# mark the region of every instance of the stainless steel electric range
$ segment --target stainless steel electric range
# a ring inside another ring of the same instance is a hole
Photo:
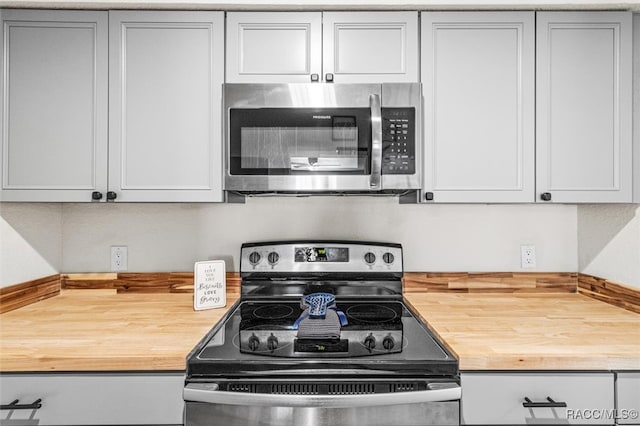
[[[243,244],[241,250],[241,298],[188,355],[185,392],[185,426],[225,425],[316,426],[362,425],[367,426],[459,425],[460,394],[458,362],[403,301],[402,288],[403,260],[401,246],[397,244],[347,241],[281,241]]]

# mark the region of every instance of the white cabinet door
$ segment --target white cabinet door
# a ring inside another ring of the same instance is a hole
[[[222,165],[221,96],[224,68],[224,16],[222,12],[177,12],[118,11],[109,13],[110,27],[110,74],[109,189],[117,193],[117,201],[182,201],[187,202],[210,201],[222,201]]]
[[[423,192],[431,194],[434,202],[532,202],[534,198],[534,12],[423,12],[422,17],[422,30],[421,67],[425,110],[424,125],[425,144]]]
[[[30,404],[40,399],[41,409],[2,410],[0,414],[0,425],[149,425],[182,424],[184,403],[182,397],[184,382],[184,373],[116,373],[4,374],[0,375],[0,395],[3,405],[18,399],[18,404]]]
[[[105,192],[107,187],[107,70],[108,17],[107,12],[67,11],[1,10],[2,29],[0,43],[4,48],[0,63],[1,85],[2,149],[0,155],[1,172],[0,201],[91,201],[93,191]]]
[[[619,421],[615,424],[624,425],[640,425],[640,372],[616,372],[616,413]]]
[[[632,14],[623,12],[546,12],[537,14],[537,137],[537,200],[557,202],[632,202],[632,192]]]
[[[323,12],[323,77],[325,82],[348,83],[413,82],[419,82],[418,61],[419,56],[418,39],[418,12]]]
[[[226,83],[307,83],[312,81],[312,74],[319,79],[322,71],[321,62],[321,50],[322,16],[321,12],[229,12],[227,18]]]
[[[633,184],[634,192],[634,203],[640,203],[640,123],[640,108],[640,13],[634,13],[633,18],[633,79],[634,103],[633,107],[634,123],[634,146],[633,150],[634,156],[633,174],[634,178]]]
[[[227,38],[226,83],[289,83],[330,82],[345,83],[418,82],[418,12],[232,12],[227,14]]]
[[[461,377],[462,396],[461,403],[461,422],[465,425],[570,425],[584,424],[599,425],[611,425],[615,424],[614,401],[614,378],[613,373],[533,372],[496,373],[492,372],[462,372]],[[564,407],[558,406],[564,402]]]

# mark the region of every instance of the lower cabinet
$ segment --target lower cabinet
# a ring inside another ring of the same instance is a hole
[[[461,407],[461,423],[468,425],[530,425],[534,424],[555,425],[576,425],[580,424],[603,425],[615,425],[614,373],[532,372],[497,373],[490,372],[484,373],[462,372],[461,377],[462,394]]]
[[[0,374],[0,397],[3,408],[0,412],[0,425],[5,426],[28,425],[175,425],[183,423],[183,405],[182,392],[184,385],[184,374],[180,372],[164,372],[160,373],[36,373],[6,373]],[[14,400],[18,400],[16,409],[6,409]],[[24,405],[30,405],[37,401],[35,407],[19,408]]]
[[[616,372],[616,403],[617,425],[640,425],[640,371],[638,372]]]

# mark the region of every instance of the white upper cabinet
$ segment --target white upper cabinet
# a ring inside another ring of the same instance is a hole
[[[557,202],[632,202],[632,14],[623,12],[572,12],[560,13],[537,13],[537,174],[537,200]]]
[[[323,73],[324,81],[334,81],[340,83],[419,82],[418,63],[419,59],[418,36],[418,12],[324,12],[323,17]]]
[[[222,168],[221,94],[224,70],[224,16],[222,12],[170,12],[124,11],[110,13],[110,76],[109,181],[110,190],[116,193],[116,201],[222,201]]]
[[[534,45],[535,17],[533,12],[426,12],[422,14],[421,68],[424,99],[424,133],[425,137],[423,190],[422,199],[437,202],[533,202],[535,177],[534,116],[534,68]]]
[[[230,83],[304,83],[311,82],[311,75],[319,77],[322,72],[321,58],[322,44],[322,14],[318,12],[292,12],[288,13],[278,12],[236,12],[229,12],[227,16],[227,38],[226,81]]]
[[[418,82],[418,12],[257,12],[227,13],[227,38],[226,83],[303,83],[316,81],[341,83]]]
[[[634,146],[633,150],[634,156],[633,177],[634,199],[634,203],[640,203],[640,13],[633,14],[633,68],[635,72],[633,73],[634,103],[633,108],[634,120]]]
[[[2,29],[0,43],[4,48],[0,63],[2,135],[0,201],[91,201],[93,192],[105,193],[107,186],[107,103],[108,16],[106,12],[14,10],[1,10]]]

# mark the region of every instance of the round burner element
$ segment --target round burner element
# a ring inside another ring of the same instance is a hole
[[[271,320],[285,318],[293,312],[293,308],[289,306],[280,304],[267,304],[257,308],[253,311],[253,315],[257,318]]]
[[[386,306],[377,304],[357,304],[348,308],[345,312],[348,318],[367,323],[373,324],[390,322],[396,319],[398,315],[394,310]]]

